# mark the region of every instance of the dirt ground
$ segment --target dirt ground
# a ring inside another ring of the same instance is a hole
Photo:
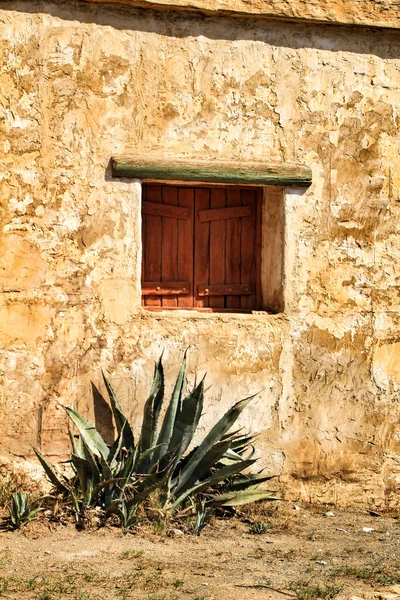
[[[393,516],[373,516],[367,511],[359,513],[327,507],[309,507],[283,503],[271,509],[271,504],[251,509],[244,518],[216,519],[198,536],[173,530],[177,524],[148,523],[138,526],[134,533],[123,536],[119,529],[108,527],[87,531],[77,531],[74,526],[38,521],[19,531],[0,533],[0,597],[12,599],[65,600],[223,600],[235,597],[241,600],[298,598],[345,599],[400,599],[400,522]],[[252,533],[254,521],[267,524],[265,533]]]

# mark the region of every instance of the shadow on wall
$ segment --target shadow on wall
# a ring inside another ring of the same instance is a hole
[[[299,23],[227,16],[208,16],[176,11],[156,11],[152,9],[136,9],[129,7],[111,5],[83,4],[79,5],[75,2],[63,2],[61,7],[58,2],[33,2],[29,0],[1,2],[1,9],[32,14],[47,14],[59,19],[74,22],[88,23],[120,30],[146,32],[172,38],[197,37],[219,40],[245,40],[263,43],[278,47],[319,49],[336,53],[340,51],[372,55],[385,59],[400,58],[400,36],[396,30],[382,30],[371,28]]]

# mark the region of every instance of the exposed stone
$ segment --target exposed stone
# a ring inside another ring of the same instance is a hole
[[[400,3],[396,0],[306,0],[167,0],[84,0],[89,2],[122,4],[137,7],[149,7],[153,8],[198,11],[206,14],[235,15],[239,16],[248,15],[266,18],[281,18],[294,20],[352,25],[375,26],[391,28],[400,28]]]

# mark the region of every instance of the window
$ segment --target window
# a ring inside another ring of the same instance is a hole
[[[262,309],[261,276],[261,232],[263,187],[238,187],[184,186],[144,183],[142,209],[142,291],[143,305],[149,309],[187,309],[242,312]]]

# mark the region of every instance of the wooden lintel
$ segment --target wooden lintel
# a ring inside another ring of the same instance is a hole
[[[311,170],[308,166],[287,163],[283,164],[247,163],[232,161],[216,162],[204,162],[188,160],[170,159],[149,160],[124,157],[114,157],[112,161],[112,172],[114,177],[122,177],[140,179],[144,181],[165,181],[203,183],[255,185],[273,185],[288,186],[292,185],[307,186],[311,184],[312,180]]]
[[[198,285],[198,296],[214,296],[237,295],[251,295],[253,291],[251,285],[241,284],[215,284],[211,285]]]
[[[180,281],[176,282],[142,282],[142,296],[168,296],[187,295],[190,291],[190,283],[186,281]]]

